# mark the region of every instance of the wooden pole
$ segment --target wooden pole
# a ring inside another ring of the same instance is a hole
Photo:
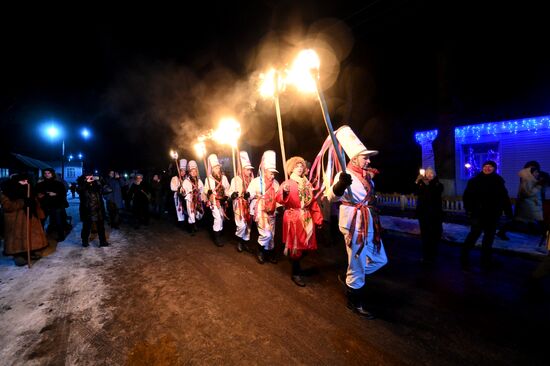
[[[279,85],[278,83],[279,75],[277,71],[275,74],[275,106],[278,125],[279,138],[280,142],[281,154],[283,165],[283,169],[286,181],[288,178],[288,173],[286,167],[286,155],[284,143],[284,138],[283,134],[281,114],[280,110],[279,97]]]
[[[235,147],[231,146],[232,155],[232,159],[233,167],[234,177],[237,177],[237,171],[235,157],[236,150]]]
[[[315,81],[318,99],[320,103],[325,123],[335,150],[343,172],[347,171],[346,170],[346,161],[344,156],[338,147],[338,142],[336,138],[334,130],[332,125],[325,98],[320,85],[319,78],[312,75]],[[352,195],[351,188],[348,186],[348,192],[351,197]]]
[[[31,253],[30,242],[30,208],[31,207],[27,206],[26,211],[26,240],[27,252],[28,268],[30,269],[32,265],[30,251]],[[30,184],[27,180],[27,201],[31,200],[30,199]]]

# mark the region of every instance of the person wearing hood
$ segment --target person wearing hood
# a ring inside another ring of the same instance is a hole
[[[29,238],[31,254],[31,259],[38,259],[41,257],[35,252],[49,246],[40,220],[44,218],[44,214],[37,203],[34,192],[30,191],[30,197],[27,197],[29,182],[29,177],[25,174],[14,174],[11,178],[3,183],[0,194],[0,201],[3,208],[5,225],[4,230],[4,254],[8,256],[13,256],[14,261],[17,266],[27,265],[27,219],[26,212],[28,207],[30,212],[30,234]]]
[[[44,227],[47,218],[49,218],[49,224],[48,231],[52,231],[55,230],[57,234],[57,241],[62,242],[65,238],[65,231],[67,224],[66,213],[65,209],[69,206],[66,196],[67,192],[63,183],[57,179],[54,169],[49,168],[43,169],[43,180],[36,185],[36,192],[42,209],[43,209],[46,216],[42,222]]]
[[[424,170],[424,174],[420,174],[415,182],[417,186],[417,204],[416,211],[419,222],[422,243],[423,263],[427,265],[434,264],[437,254],[438,244],[441,238],[443,230],[442,225],[443,220],[442,195],[444,188],[437,177],[434,169],[430,167]]]
[[[481,254],[481,266],[486,269],[490,268],[491,262],[492,247],[498,223],[503,211],[510,220],[512,217],[512,209],[510,199],[505,184],[504,179],[496,173],[497,165],[494,161],[488,161],[483,164],[481,172],[477,175],[469,180],[463,195],[464,207],[470,220],[471,228],[462,247],[461,260],[462,267],[466,270],[469,266],[469,252],[474,246],[479,237],[483,234]]]

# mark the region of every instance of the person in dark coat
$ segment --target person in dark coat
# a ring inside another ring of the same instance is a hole
[[[103,200],[103,187],[99,180],[95,178],[92,172],[86,172],[85,174],[78,178],[78,192],[80,199],[80,205],[79,210],[80,214],[80,218],[83,224],[82,230],[81,232],[82,244],[85,247],[89,246],[89,238],[92,226],[92,223],[95,223],[100,241],[100,247],[111,245],[107,241],[105,233],[104,223],[105,217],[105,208]]]
[[[53,169],[49,168],[43,170],[43,180],[36,185],[37,196],[44,211],[46,216],[42,221],[44,227],[47,218],[49,218],[49,223],[48,232],[55,231],[57,234],[57,241],[61,242],[64,241],[67,227],[67,218],[66,209],[69,205],[66,197],[67,192],[63,183],[58,180]]]
[[[114,229],[119,229],[121,221],[120,214],[120,210],[123,206],[122,189],[124,185],[124,181],[121,177],[119,173],[114,171],[110,171],[108,176],[106,180],[106,184],[111,188],[111,192],[105,195],[106,200],[110,226]]]
[[[443,217],[442,200],[443,186],[436,175],[434,169],[428,167],[423,174],[419,175],[416,181],[417,187],[417,207],[416,211],[419,222],[422,242],[423,263],[428,264],[433,264],[437,255],[438,244],[441,238],[443,230],[442,227]]]
[[[131,200],[132,204],[132,210],[134,217],[135,223],[134,225],[137,230],[141,224],[148,225],[149,221],[149,204],[151,197],[151,193],[150,188],[143,180],[143,174],[136,174],[134,183],[130,187],[128,194]]]
[[[477,175],[469,180],[463,195],[463,200],[465,209],[471,222],[471,229],[465,240],[462,250],[461,261],[463,268],[469,267],[469,251],[474,247],[477,240],[483,232],[481,263],[483,268],[488,268],[491,263],[491,259],[492,247],[498,222],[503,212],[510,220],[512,217],[512,209],[510,199],[505,184],[504,179],[496,173],[497,166],[494,161],[488,161],[483,164],[482,171]]]

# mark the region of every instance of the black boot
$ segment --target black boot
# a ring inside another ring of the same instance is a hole
[[[198,230],[196,223],[192,223],[194,224],[191,224],[191,236],[195,236],[195,235]]]
[[[265,250],[262,245],[259,249],[257,255],[258,262],[261,264],[264,264],[265,262]]]
[[[276,254],[274,249],[273,249],[266,251],[267,257],[270,263],[277,264],[278,262],[277,257],[276,259]]]
[[[297,286],[301,287],[305,287],[306,285],[301,276],[300,260],[292,260],[291,258],[292,272],[291,279]]]
[[[237,237],[238,240],[237,245],[237,250],[239,253],[243,251],[244,247],[243,249],[243,240],[241,238]]]
[[[369,320],[376,318],[372,314],[363,308],[362,301],[362,289],[354,289],[348,286],[347,293],[348,300],[347,307],[360,316],[364,317]]]
[[[82,241],[82,245],[83,247],[87,247],[89,246],[89,242],[85,240]]]
[[[223,247],[224,245],[221,240],[221,231],[214,231],[214,241],[215,245],[219,247]]]
[[[110,245],[110,243],[109,243],[105,241],[105,242],[100,243],[99,247],[106,247]]]

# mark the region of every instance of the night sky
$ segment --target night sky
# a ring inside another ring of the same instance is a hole
[[[279,149],[273,105],[252,95],[251,80],[266,64],[265,44],[277,44],[277,52],[267,53],[274,62],[282,62],[286,51],[298,45],[296,41],[314,36],[328,40],[339,60],[337,77],[325,91],[334,125],[350,124],[369,148],[381,150],[372,163],[382,172],[378,185],[382,191],[410,191],[421,160],[419,147],[414,142],[413,131],[439,127],[443,134],[435,148],[437,154],[449,140],[452,126],[549,114],[550,87],[549,32],[542,5],[497,2],[443,1],[370,0],[361,2],[288,1],[206,2],[202,5],[152,5],[120,7],[91,5],[87,8],[3,9],[0,25],[2,48],[0,100],[1,153],[17,152],[50,161],[59,157],[60,147],[40,137],[37,131],[39,123],[53,118],[66,127],[67,153],[84,152],[87,166],[98,169],[142,170],[167,167],[169,148],[178,148],[184,157],[192,158],[187,141],[201,131],[212,127],[220,113],[230,112],[240,118],[244,131],[243,148],[249,150],[256,166],[263,149]],[[300,155],[312,161],[326,134],[316,99],[282,97],[287,156]],[[88,126],[93,132],[93,138],[85,142],[78,137],[78,126]],[[444,159],[438,168],[442,177],[450,172],[454,161]]]

